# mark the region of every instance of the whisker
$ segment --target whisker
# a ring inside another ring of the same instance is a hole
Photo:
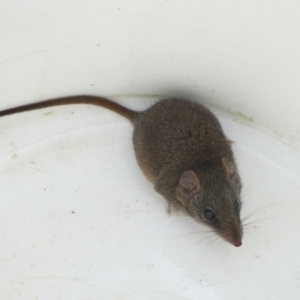
[[[246,221],[248,219],[260,211],[264,209],[264,207],[262,208],[257,208],[252,211],[242,219],[242,222]]]
[[[216,234],[213,232],[211,232],[211,235],[209,235],[201,239],[201,241],[206,240],[210,238],[215,236]]]
[[[209,242],[207,245],[208,246],[215,242],[216,241],[221,238],[221,237],[217,235],[216,238]]]
[[[243,224],[242,223],[243,228],[244,228],[249,225],[257,223],[260,224],[268,220],[277,220],[274,218],[266,218],[264,219],[256,219],[247,223]]]
[[[257,227],[255,226],[251,227],[249,227],[245,228],[244,232],[245,232],[249,230],[253,230],[251,231],[256,230],[257,230]],[[268,227],[262,226],[259,227],[262,228],[266,228]]]
[[[252,188],[254,184],[254,182],[252,183],[246,187],[244,189],[243,187],[242,194],[243,196],[245,192],[248,193],[251,187]]]
[[[215,235],[216,235],[213,231],[212,234],[203,238],[201,238],[201,239],[196,241],[194,244],[194,245],[204,241],[213,237],[215,237]]]
[[[189,220],[187,223],[188,225],[193,224],[198,224],[199,226],[199,223],[194,220]]]
[[[186,233],[182,234],[175,238],[175,240],[182,239],[180,238],[191,236],[197,234],[209,233],[212,231],[208,231],[208,230],[206,231],[198,231]]]
[[[206,230],[204,231],[197,231],[184,233],[179,235],[180,236],[175,237],[166,243],[165,247],[167,247],[171,245],[173,245],[177,243],[183,238],[194,236],[197,234],[199,235],[197,237],[201,235],[202,234],[207,234],[212,233],[212,231]],[[214,235],[210,235],[210,236],[203,237],[201,240],[204,240]],[[195,244],[198,242],[196,241],[194,244]]]
[[[177,221],[180,222],[185,222],[189,221],[190,223],[195,222],[197,222],[193,219],[190,218],[192,217],[187,217],[183,218],[178,218]]]
[[[279,204],[278,203],[274,203],[272,204],[266,205],[260,208],[259,207],[255,209],[252,211],[242,219],[242,222],[246,221],[248,219],[259,212],[268,207],[274,206]]]
[[[249,195],[249,191],[245,192],[242,192],[241,195],[241,199],[243,199]]]
[[[241,195],[241,197],[242,199],[248,195],[249,195],[250,191],[251,191],[249,187],[245,190],[242,190]]]
[[[254,224],[252,224],[252,222],[247,225],[249,226],[244,227],[243,230],[249,230],[247,229],[254,230],[263,228],[266,229],[270,229],[270,225],[269,227],[270,224],[265,223],[261,222],[260,223],[258,226]]]

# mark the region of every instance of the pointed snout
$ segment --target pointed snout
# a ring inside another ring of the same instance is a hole
[[[240,230],[227,230],[222,232],[222,234],[223,238],[236,247],[240,247],[242,244],[242,240],[243,232],[241,227]]]
[[[242,237],[233,237],[232,235],[228,234],[226,235],[224,234],[225,239],[234,246],[236,247],[240,247],[242,244]]]
[[[240,240],[236,240],[238,241],[234,241],[232,244],[236,247],[240,247],[242,245],[242,241]]]

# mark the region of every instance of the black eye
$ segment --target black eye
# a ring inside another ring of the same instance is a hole
[[[213,220],[215,216],[214,217],[214,213],[210,210],[209,209],[205,210],[205,211],[204,215],[205,219],[209,220]]]
[[[240,205],[238,201],[236,200],[235,199],[234,206],[234,207],[237,212],[240,208]]]

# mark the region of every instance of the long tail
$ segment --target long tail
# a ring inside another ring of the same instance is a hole
[[[113,111],[123,116],[133,122],[134,118],[138,115],[138,112],[129,109],[108,99],[96,96],[91,96],[83,95],[81,96],[73,96],[53,99],[25,105],[20,106],[13,108],[0,111],[0,117],[13,114],[34,110],[55,106],[67,105],[76,104],[86,104],[99,106]]]

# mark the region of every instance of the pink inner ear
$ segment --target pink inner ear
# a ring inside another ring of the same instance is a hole
[[[233,177],[235,173],[235,167],[233,163],[228,159],[225,157],[223,157],[221,162],[222,164],[222,168],[224,173],[229,180],[231,180]]]
[[[194,171],[190,170],[186,170],[181,176],[180,179],[179,184],[182,188],[187,194],[192,194],[197,192],[200,190],[201,186],[198,178]]]
[[[192,170],[188,170],[183,173],[182,174],[180,178],[179,183],[175,191],[177,199],[181,202],[184,207],[187,207],[194,194],[195,194],[201,190],[201,185],[197,176]]]

